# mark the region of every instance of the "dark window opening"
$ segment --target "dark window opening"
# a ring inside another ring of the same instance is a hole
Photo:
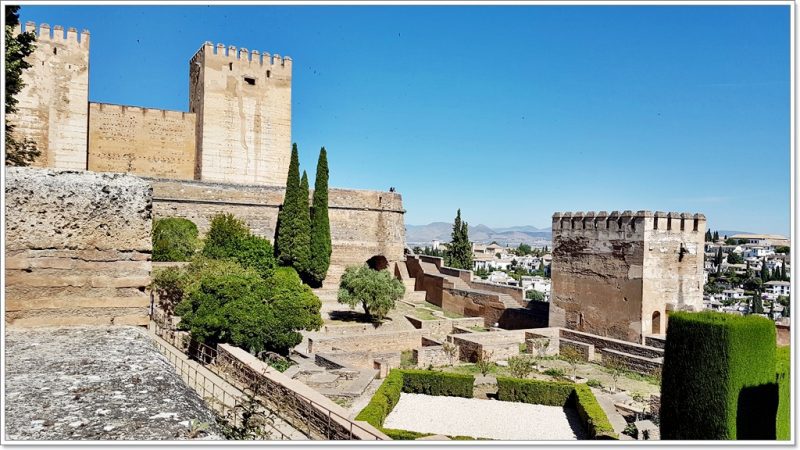
[[[693,231],[698,231],[698,219],[695,218],[693,222]]]
[[[623,220],[621,216],[617,221],[617,225],[619,230],[623,230]]]
[[[680,230],[683,231],[685,230],[685,219],[681,218],[680,223]]]
[[[634,231],[636,230],[635,225],[635,218],[632,218],[630,222],[630,224],[632,231]]]
[[[56,55],[57,55],[57,48],[54,47],[53,50],[53,54]]]
[[[229,70],[232,71],[232,68],[233,64],[231,63],[229,63]]]
[[[668,231],[672,229],[672,218],[670,217],[671,218],[667,218],[667,229]]]
[[[658,225],[659,219],[660,218],[656,217],[654,219],[654,228],[652,229],[656,230],[658,229]]]
[[[272,71],[268,70],[266,72],[266,77],[269,78],[270,78],[271,72]]]
[[[248,77],[244,77],[244,81],[248,84],[251,85],[255,85],[256,83],[256,82],[255,78]]]

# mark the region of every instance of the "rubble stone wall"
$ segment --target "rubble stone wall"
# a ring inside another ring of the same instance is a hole
[[[6,297],[6,323],[15,326],[100,325],[147,325],[150,297],[144,292],[150,283],[151,259],[151,189],[149,183],[140,178],[121,174],[104,174],[81,171],[7,167],[5,171],[6,179],[5,293]]]

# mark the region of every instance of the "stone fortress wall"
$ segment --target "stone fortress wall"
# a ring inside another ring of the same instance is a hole
[[[88,157],[88,170],[100,172],[121,172],[176,179],[193,179],[195,170],[195,137],[196,115],[192,113],[91,102],[89,106]]]
[[[87,168],[88,77],[89,55],[89,32],[84,30],[79,34],[75,28],[69,28],[65,36],[63,27],[57,25],[52,28],[43,22],[37,31],[35,23],[27,22],[24,30],[36,34],[36,49],[26,60],[32,66],[23,73],[24,87],[17,96],[17,114],[8,117],[15,126],[14,135],[33,140],[42,155],[34,162],[35,166],[82,170]],[[17,34],[21,32],[19,25],[15,30]]]
[[[17,326],[90,325],[147,325],[150,299],[145,290],[150,283],[151,230],[152,226],[151,186],[143,179],[123,174],[104,174],[80,171],[6,167],[6,183],[5,276],[6,324]]]
[[[552,224],[553,260],[551,269],[552,285],[552,297],[549,324],[640,343],[646,334],[664,334],[666,326],[666,311],[673,309],[702,309],[703,260],[703,245],[706,222],[703,214],[669,213],[642,211],[635,213],[629,211],[608,213],[602,212],[554,213]]]
[[[197,114],[197,156],[196,179],[215,182],[284,185],[291,155],[291,97],[292,61],[290,57],[282,57],[231,46],[226,49],[224,45],[206,42],[190,61],[190,112]]]

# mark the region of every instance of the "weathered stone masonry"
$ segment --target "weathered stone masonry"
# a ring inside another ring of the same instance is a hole
[[[702,214],[672,213],[641,211],[634,213],[630,211],[606,213],[602,211],[582,213],[554,213],[552,225],[553,257],[552,268],[553,293],[550,311],[550,325],[563,327],[640,343],[646,334],[665,334],[667,312],[671,310],[702,310],[703,248],[706,220]]]
[[[146,325],[148,318],[149,296],[144,292],[150,282],[151,226],[151,188],[145,180],[128,175],[9,167],[5,169],[6,181],[5,280],[6,320],[8,324],[24,326],[59,325]]]

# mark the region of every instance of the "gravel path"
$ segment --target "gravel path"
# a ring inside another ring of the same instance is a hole
[[[385,428],[399,429],[452,436],[467,436],[501,440],[573,440],[585,438],[575,410],[571,408],[527,404],[523,403],[436,396],[402,393],[399,401],[384,423]]]

